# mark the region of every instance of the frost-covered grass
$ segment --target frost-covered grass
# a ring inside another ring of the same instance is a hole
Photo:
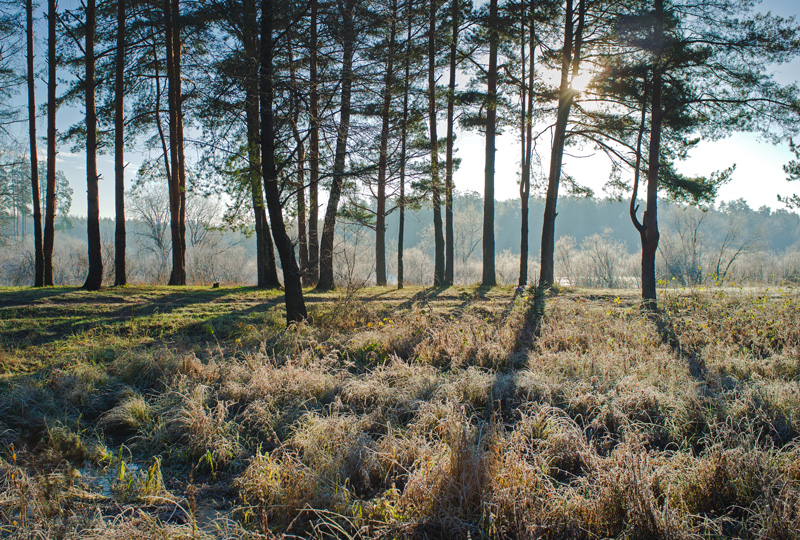
[[[548,298],[540,328],[531,332],[532,299],[509,288],[376,289],[308,296],[311,321],[284,329],[280,293],[241,288],[189,289],[141,287],[88,293],[73,289],[3,289],[0,300],[0,536],[26,538],[265,538],[279,537],[362,538],[547,538],[800,538],[800,296],[795,289],[669,291],[659,298],[663,314],[657,321],[641,312],[635,291],[562,290]]]

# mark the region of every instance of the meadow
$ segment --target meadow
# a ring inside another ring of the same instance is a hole
[[[471,287],[343,290],[324,294],[308,293],[309,322],[285,327],[281,292],[239,287],[147,287],[108,288],[94,294],[74,288],[0,288],[0,538],[203,538],[439,538],[648,539],[753,538],[794,539],[800,537],[800,294],[796,287],[661,288],[659,317],[642,312],[637,291],[563,288],[550,292],[543,315],[531,290]]]

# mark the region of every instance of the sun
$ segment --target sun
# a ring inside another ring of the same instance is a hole
[[[572,81],[571,85],[572,89],[578,92],[583,92],[586,90],[592,79],[592,74],[589,72],[582,72],[575,77]]]

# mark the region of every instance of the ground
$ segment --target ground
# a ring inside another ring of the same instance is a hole
[[[641,311],[636,291],[560,289],[547,296],[543,315],[529,290],[471,287],[343,290],[325,294],[307,293],[310,321],[285,328],[281,292],[242,288],[122,287],[92,293],[72,288],[0,289],[0,537],[27,538],[467,538],[797,538],[800,534],[800,293],[789,288],[663,289],[658,317]]]

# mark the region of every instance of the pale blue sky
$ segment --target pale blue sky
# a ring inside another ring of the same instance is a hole
[[[771,208],[784,208],[777,200],[778,194],[785,195],[800,191],[800,184],[786,182],[782,166],[793,157],[787,145],[776,146],[759,140],[751,134],[737,133],[721,141],[700,143],[687,160],[677,165],[680,172],[691,175],[707,175],[735,164],[737,166],[730,182],[721,188],[718,201],[727,201],[744,198],[751,207],[758,208],[765,205]],[[503,200],[518,197],[519,159],[520,150],[516,130],[510,130],[509,134],[499,137],[497,142],[496,199]],[[457,188],[483,192],[485,143],[483,137],[472,132],[460,135],[458,156],[462,158],[462,166],[455,176]],[[604,196],[602,188],[608,179],[610,170],[609,160],[602,154],[594,154],[590,148],[580,153],[587,157],[580,158],[564,156],[564,170],[581,183],[593,189],[597,196]],[[800,0],[764,0],[758,11],[770,11],[775,15],[800,17]],[[775,71],[777,81],[786,84],[800,82],[800,58],[789,64],[780,66]],[[549,158],[549,140],[541,140],[540,153],[546,174]]]
[[[786,183],[782,167],[792,156],[785,145],[777,147],[757,140],[749,134],[735,134],[723,141],[702,143],[694,150],[687,161],[679,165],[681,172],[694,175],[706,175],[735,163],[737,168],[730,183],[721,189],[719,200],[726,201],[743,198],[755,209],[764,205],[774,208],[783,207],[777,200],[777,195],[800,191],[800,186]],[[483,192],[484,150],[485,144],[482,136],[473,132],[459,134],[457,157],[462,158],[462,165],[454,178],[457,189]],[[497,143],[496,196],[499,200],[518,198],[519,148],[515,129],[510,129],[508,134],[499,137]],[[580,182],[592,188],[598,196],[603,196],[602,187],[608,178],[609,164],[605,155],[594,155],[587,149],[587,157],[565,156],[564,169]],[[71,153],[65,145],[59,148],[58,166],[67,174],[74,191],[72,212],[77,215],[86,215],[85,158],[84,153]],[[113,217],[113,160],[110,155],[99,156],[101,216]],[[800,0],[764,0],[761,10],[785,16],[800,15]],[[797,82],[800,78],[800,60],[779,68],[777,78],[784,83]],[[83,112],[77,108],[65,108],[59,112],[58,122],[61,129],[82,118]],[[126,182],[129,186],[142,158],[141,149],[128,149],[128,158],[131,162],[126,171]],[[46,44],[43,25],[36,40],[38,60],[44,59]],[[545,172],[549,155],[549,140],[543,139],[539,144]],[[39,104],[43,103],[46,97],[44,84],[41,80],[36,96]],[[38,133],[41,138],[45,133],[44,118],[39,118]],[[77,0],[62,0],[61,6],[66,7]],[[39,153],[43,158],[45,150],[44,144],[40,143]]]

